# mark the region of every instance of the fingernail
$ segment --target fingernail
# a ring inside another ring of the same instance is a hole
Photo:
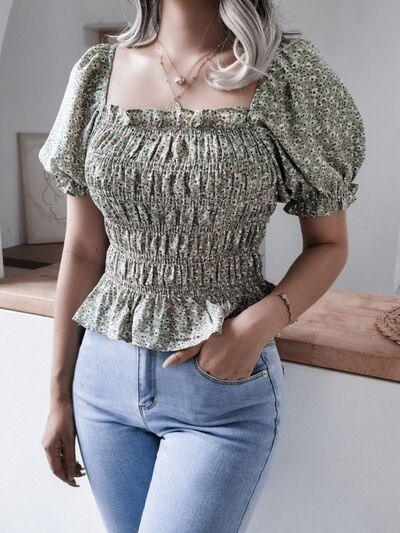
[[[162,366],[164,368],[168,367],[175,359],[174,353],[173,355],[168,356],[163,363]]]

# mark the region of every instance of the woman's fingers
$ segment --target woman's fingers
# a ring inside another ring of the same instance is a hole
[[[76,460],[75,451],[75,445],[76,429],[74,424],[72,408],[72,402],[58,402],[53,404],[47,419],[45,430],[42,439],[42,445],[46,453],[49,464],[53,473],[63,481],[74,487],[78,486],[74,478],[83,476],[87,472],[81,472],[83,469],[82,465]]]
[[[63,481],[69,483],[66,472],[64,468],[61,452],[62,448],[62,443],[52,444],[44,445],[44,447],[50,468],[54,475],[55,475]]]
[[[67,479],[75,486],[78,486],[75,481],[74,477],[76,473],[76,467],[75,444],[75,438],[65,438],[64,445],[62,451],[62,458],[64,469],[67,475]]]
[[[198,353],[201,347],[206,341],[206,340],[198,344],[197,345],[180,350],[169,355],[163,362],[162,367],[165,368],[171,365],[181,364],[191,358]]]
[[[75,477],[81,477],[86,475],[86,470],[77,460],[76,463]]]
[[[60,440],[56,442],[44,443],[43,444],[50,468],[54,475],[55,475],[64,482],[72,486],[78,487],[74,478],[72,476],[72,481],[68,478],[68,474],[67,469],[65,464],[64,453],[65,447],[62,441]]]

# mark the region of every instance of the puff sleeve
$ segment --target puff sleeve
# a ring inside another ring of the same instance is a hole
[[[99,110],[99,104],[101,96],[104,52],[104,44],[100,44],[90,47],[76,62],[70,72],[66,89],[54,123],[46,140],[39,151],[38,157],[45,170],[54,176],[57,187],[61,192],[75,196],[83,196],[88,194],[88,188],[85,178],[85,160],[87,144]]]
[[[364,127],[361,115],[349,91],[312,42],[303,38],[293,41],[286,42],[277,53],[267,84],[269,88],[266,118],[267,124],[274,142],[278,170],[277,175],[277,202],[285,202],[284,210],[288,213],[304,217],[327,216],[350,206],[356,199],[358,184],[353,182],[365,158],[366,144]]]

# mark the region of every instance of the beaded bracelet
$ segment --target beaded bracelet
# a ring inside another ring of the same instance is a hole
[[[288,311],[289,319],[288,325],[293,324],[291,323],[297,322],[297,319],[292,319],[292,307],[289,299],[287,295],[282,293],[280,293],[274,292],[276,293],[271,293],[271,295],[275,295],[280,297],[282,299],[286,306]]]

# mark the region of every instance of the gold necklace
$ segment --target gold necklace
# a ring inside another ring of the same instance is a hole
[[[199,61],[203,60],[197,70],[196,74],[191,78],[190,83],[197,79],[197,75],[203,64],[216,54],[218,50],[222,43],[218,42],[211,50],[196,60],[194,64],[185,76],[185,77],[180,74],[171,60],[164,46],[156,35],[156,40],[158,44],[160,63],[166,77],[166,80],[169,86],[171,92],[173,96],[173,100],[169,102],[166,108],[167,110],[173,108],[178,109],[182,109],[182,105],[179,101],[188,85],[188,77]],[[180,94],[175,94],[172,89],[171,84],[166,71],[162,58],[161,47],[163,48],[168,59],[175,71],[179,76],[174,80],[178,86],[184,86],[183,92],[182,90]]]
[[[185,85],[183,89],[179,94],[175,94],[174,90],[172,88],[165,69],[161,61],[161,63],[162,67],[166,76],[166,80],[168,83],[169,88],[173,97],[173,99],[167,104],[166,109],[182,109],[182,104],[181,106],[180,100],[187,87],[189,86],[189,83],[185,83]],[[198,68],[196,73],[190,80],[190,85],[196,78],[197,80],[197,75],[200,69],[208,58],[205,58]]]
[[[180,74],[177,70],[168,53],[165,47],[157,35],[156,39],[158,43],[163,49],[168,59],[168,60],[174,69],[178,76],[174,81],[180,86],[184,85],[187,81],[185,77]],[[199,58],[197,59],[192,68],[191,68],[186,76],[188,75],[197,63],[199,61],[206,56],[207,56],[211,53],[216,53],[218,48],[223,44],[220,40],[216,45],[215,45],[205,54]]]

